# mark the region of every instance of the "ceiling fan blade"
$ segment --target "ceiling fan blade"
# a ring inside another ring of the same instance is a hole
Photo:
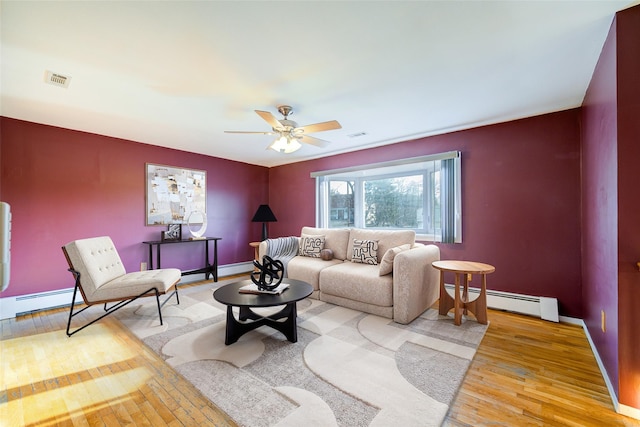
[[[306,134],[331,130],[338,129],[342,128],[338,121],[335,120],[319,123],[308,125],[296,128],[296,130],[302,130]]]
[[[328,146],[329,142],[324,140],[306,135],[303,135],[297,138],[302,142],[322,148]]]
[[[282,127],[282,125],[271,112],[256,110],[254,111],[264,120],[272,126],[272,128],[273,128],[277,129]]]
[[[230,133],[249,134],[259,134],[272,135],[275,133],[271,131],[224,131],[224,133]]]

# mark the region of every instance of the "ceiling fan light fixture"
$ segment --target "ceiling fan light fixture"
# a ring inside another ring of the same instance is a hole
[[[284,152],[287,153],[292,153],[300,149],[302,145],[300,143],[297,139],[291,138],[289,138],[288,141],[287,147]]]
[[[289,154],[294,152],[301,148],[300,142],[296,139],[290,136],[283,135],[277,138],[272,144],[270,148],[277,152]]]
[[[254,110],[258,115],[271,126],[271,131],[267,132],[245,131],[225,131],[225,133],[241,133],[279,135],[267,148],[282,153],[292,153],[301,148],[303,143],[319,147],[326,147],[329,142],[308,135],[312,133],[328,131],[342,128],[340,124],[335,120],[307,125],[301,127],[294,121],[287,119],[292,111],[292,107],[285,105],[280,105],[277,110],[285,117],[279,120],[268,111]]]

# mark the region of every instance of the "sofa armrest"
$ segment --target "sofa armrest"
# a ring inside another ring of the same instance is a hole
[[[411,250],[403,251],[395,256],[393,270],[393,299],[394,321],[403,324],[408,324],[434,304],[439,299],[439,282],[440,276],[438,271],[432,267],[432,262],[440,259],[440,249],[434,245],[426,245],[412,248]]]
[[[258,261],[261,262],[264,255],[266,255],[268,251],[268,243],[269,239],[263,241],[261,241],[258,247]]]

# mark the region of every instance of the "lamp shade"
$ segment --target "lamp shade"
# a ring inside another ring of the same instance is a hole
[[[252,222],[263,222],[262,233],[262,239],[263,241],[267,239],[267,222],[276,222],[277,220],[275,216],[271,210],[268,205],[264,204],[260,205],[253,218],[252,217]]]
[[[276,222],[277,220],[275,216],[270,208],[267,204],[261,204],[252,218],[252,222]]]

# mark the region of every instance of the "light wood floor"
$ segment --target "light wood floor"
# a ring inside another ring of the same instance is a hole
[[[0,378],[0,426],[116,426],[127,425],[174,426],[235,426],[234,422],[168,366],[116,320],[109,317],[90,327],[91,333],[80,333],[71,338],[65,336],[67,309],[59,309],[31,314],[0,322],[0,344],[2,355],[19,353],[24,360],[20,367],[11,366],[17,374]],[[548,322],[524,316],[495,311],[489,311],[490,325],[444,424],[450,426],[640,426],[640,422],[615,413],[605,385],[582,329],[576,326]]]
[[[640,421],[616,414],[604,381],[583,329],[579,326],[554,323],[522,315],[489,310],[490,326],[480,345],[444,425],[451,426],[640,426]]]
[[[108,317],[70,338],[66,337],[64,319],[68,313],[58,311],[25,316],[13,321],[2,321],[2,364],[18,359],[19,365],[6,369],[2,367],[1,372],[13,372],[1,379],[0,402],[0,426],[177,426],[236,426],[235,422],[166,364],[114,318]]]

